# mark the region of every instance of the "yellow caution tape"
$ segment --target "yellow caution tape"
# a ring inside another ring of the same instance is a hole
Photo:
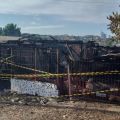
[[[92,95],[100,93],[108,93],[109,91],[109,93],[113,92],[117,92],[120,91],[120,89],[116,88],[108,90],[102,90],[89,92],[83,93],[85,92],[76,94],[68,95],[63,95],[55,97],[51,97],[54,98],[58,98],[69,97],[82,96]]]
[[[83,93],[71,94],[71,95],[61,95],[62,96],[48,97],[48,98],[61,98],[62,97],[63,98],[64,97],[86,96],[86,95],[93,95],[93,94],[98,94],[98,93],[109,93],[109,92],[111,93],[111,92],[117,92],[120,91],[120,89],[117,88],[113,88],[109,90],[99,90],[100,91],[82,92]],[[10,78],[10,74],[6,74],[6,77],[5,76],[1,77],[1,75],[0,75],[0,78]],[[5,75],[5,74],[4,74]]]
[[[29,70],[36,72],[39,72],[45,74],[51,74],[49,73],[44,71],[38,70],[31,68],[23,66],[17,65],[13,63],[9,62],[5,62],[4,60],[4,63],[12,66],[24,69]]]
[[[8,59],[12,58],[14,56],[10,56],[6,58],[2,58],[1,62],[3,62],[3,63],[11,65],[17,67],[29,70],[36,72],[40,72],[44,74],[51,74],[49,73],[44,71],[38,70],[31,68],[23,66],[17,65],[13,63],[9,62],[11,61],[8,62]]]
[[[64,74],[0,74],[1,77],[7,76],[12,77],[10,76],[15,77],[20,77],[18,78],[22,77],[20,78],[26,78],[41,77],[63,77],[69,75],[66,73],[62,73]],[[90,76],[105,75],[120,75],[120,71],[106,71],[104,72],[93,72],[79,73],[70,73],[70,76]]]
[[[12,74],[8,74],[8,76],[19,77],[25,78],[24,77],[26,78],[27,76],[28,78],[35,77],[63,77],[68,75],[67,73],[55,74],[49,73],[44,71],[38,70],[31,68],[23,66],[17,65],[13,63],[9,62],[5,62],[3,63],[7,64],[17,67],[25,69],[34,71],[35,72],[40,72],[43,74],[31,74],[33,75],[27,74],[21,74],[17,75],[19,74],[14,75]],[[107,75],[120,74],[120,71],[116,70],[115,71],[111,71],[97,72],[89,72],[75,73],[70,73],[69,75],[72,76],[90,76],[103,75]],[[5,76],[1,74],[0,76]]]

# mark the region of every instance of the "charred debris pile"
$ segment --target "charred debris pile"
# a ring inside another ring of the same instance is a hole
[[[112,46],[114,47],[102,46],[101,46],[97,43],[93,41],[83,42],[85,41],[65,38],[63,39],[55,36],[45,35],[27,34],[23,34],[22,37],[14,39],[15,40],[7,40],[3,42],[0,43],[0,50],[1,66],[0,73],[3,74],[33,74],[52,73],[54,74],[67,73],[67,65],[69,65],[69,69],[70,73],[85,73],[94,72],[115,71],[120,71],[120,47]],[[93,81],[97,81],[97,86],[101,86],[98,83],[104,85],[110,86],[114,84],[116,87],[116,85],[120,86],[120,75],[114,75],[110,74],[112,75],[106,75],[100,76],[102,75],[88,76],[90,75],[81,76],[75,75],[77,76],[71,76],[71,83],[72,87],[71,88],[73,92],[74,93],[78,92],[85,87],[85,83],[82,81],[86,81],[87,79],[92,77]],[[61,94],[65,94],[68,90],[68,85],[67,78],[68,77],[65,76],[61,77],[53,77],[45,78],[43,77],[37,78],[34,77],[29,79],[33,80],[39,80],[45,82],[49,82],[57,84]],[[32,68],[41,71],[41,72],[29,70],[21,67],[13,66],[17,65]],[[9,64],[5,64],[4,62],[5,58],[10,58],[6,60],[14,65],[12,66]]]
[[[68,37],[65,41],[65,38],[62,40],[54,36],[43,35],[39,35],[23,34],[21,38],[17,38],[13,40],[7,40],[3,42],[0,43],[0,58],[2,59],[6,58],[10,56],[14,56],[13,57],[9,59],[13,62],[18,65],[22,65],[32,67],[36,67],[36,69],[40,69],[47,72],[54,73],[64,73],[66,68],[65,69],[65,64],[70,64],[71,70],[71,72],[79,72],[100,71],[111,70],[120,69],[118,68],[114,68],[108,67],[110,68],[105,68],[105,65],[101,65],[104,64],[110,64],[119,63],[120,57],[120,47],[112,46],[114,47],[102,46],[101,46],[93,41],[84,42],[79,40],[69,40]],[[9,72],[10,65],[7,65],[1,64],[2,70],[1,68],[1,72]],[[23,71],[24,72],[32,72],[28,70],[21,70],[20,68],[16,68],[16,69],[12,71],[20,73]],[[118,66],[113,66],[116,67]]]

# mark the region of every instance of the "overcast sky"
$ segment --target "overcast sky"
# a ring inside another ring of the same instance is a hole
[[[106,17],[112,13],[113,11],[117,11],[120,12],[120,6],[119,8],[120,0],[0,0],[0,26],[3,26],[8,23],[16,23],[22,30],[22,32],[32,33],[45,34],[53,34],[51,35],[59,34],[80,35],[89,35],[87,34],[99,35],[101,31],[106,32],[104,33],[110,34],[110,30],[107,30],[107,25],[109,22]]]

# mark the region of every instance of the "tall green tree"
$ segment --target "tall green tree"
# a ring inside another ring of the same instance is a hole
[[[16,26],[18,25],[11,23],[9,24],[7,24],[3,29],[3,35],[10,36],[20,36],[21,34],[20,30],[22,30],[18,27]]]
[[[115,34],[115,38],[118,40],[120,40],[120,15],[117,11],[116,13],[114,12],[113,11],[112,15],[108,16],[107,18],[110,22],[109,26],[108,24],[110,31],[111,29],[111,32]]]

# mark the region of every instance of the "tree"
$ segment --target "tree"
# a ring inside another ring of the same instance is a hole
[[[109,20],[110,20],[110,24],[107,26],[109,26],[108,30],[109,28],[113,34],[114,33],[117,40],[120,40],[120,14],[116,12],[117,13],[112,12],[114,13],[106,18]]]
[[[20,36],[21,35],[20,28],[18,28],[16,24],[10,23],[11,24],[7,24],[3,29],[3,35],[10,36]]]
[[[0,35],[3,35],[3,31],[1,26],[0,29]]]

